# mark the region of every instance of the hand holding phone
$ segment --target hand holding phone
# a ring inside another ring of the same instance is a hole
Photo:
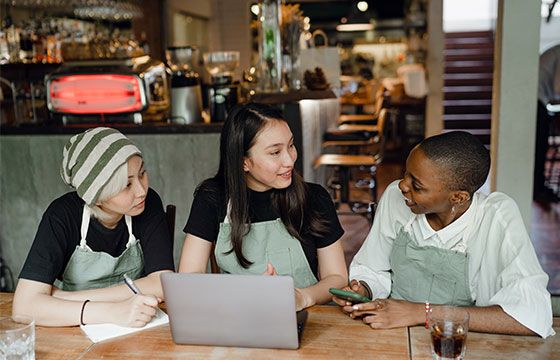
[[[352,304],[359,303],[369,302],[372,300],[367,297],[363,296],[362,295],[351,291],[347,291],[335,288],[330,288],[329,291],[331,294],[347,301],[351,302]]]

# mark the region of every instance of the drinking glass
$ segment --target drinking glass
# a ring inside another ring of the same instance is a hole
[[[431,338],[431,348],[433,358],[437,360],[463,360],[465,353],[469,319],[469,313],[464,309],[459,307],[443,306],[433,307],[428,319]]]
[[[0,318],[0,359],[13,360],[35,360],[35,324],[33,318],[18,316],[16,317],[8,317]]]

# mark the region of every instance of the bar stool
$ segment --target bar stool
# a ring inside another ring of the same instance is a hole
[[[378,141],[374,137],[380,133],[378,126],[378,119],[384,106],[385,99],[384,94],[383,87],[380,87],[376,93],[374,103],[374,113],[369,114],[341,114],[338,119],[339,126],[334,129],[329,129],[324,135],[323,148],[334,147],[343,147],[343,151],[346,153],[358,154],[363,153],[360,148],[362,147],[374,144]]]
[[[361,124],[365,125],[370,124],[372,125],[376,123],[376,120],[377,114],[343,114],[338,117],[338,122],[340,125],[347,124]]]
[[[382,163],[385,151],[385,144],[387,131],[386,120],[388,113],[386,109],[382,109],[378,116],[375,135],[368,138],[368,143],[370,150],[368,154],[323,154],[316,159],[314,163],[315,168],[322,166],[330,166],[335,167],[339,185],[339,196],[333,196],[337,207],[344,203],[350,206],[350,214],[366,215],[370,220],[373,218],[374,206],[377,200],[377,182],[376,176],[378,166]],[[368,202],[358,201],[354,202],[350,201],[350,192],[351,170],[357,167],[368,168],[369,176],[368,182],[370,201]],[[329,184],[334,183],[330,179]]]

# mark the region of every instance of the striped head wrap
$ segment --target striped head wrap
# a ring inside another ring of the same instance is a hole
[[[75,188],[79,196],[84,200],[86,204],[91,206],[95,205],[97,199],[103,188],[109,181],[116,170],[134,155],[141,155],[140,151],[130,140],[117,130],[105,127],[97,127],[73,136],[64,147],[61,174],[63,181],[67,184]]]

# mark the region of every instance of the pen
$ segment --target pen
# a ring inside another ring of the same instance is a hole
[[[134,294],[141,294],[141,293],[140,289],[136,286],[132,279],[125,273],[123,276],[124,280],[124,282],[128,287]]]

